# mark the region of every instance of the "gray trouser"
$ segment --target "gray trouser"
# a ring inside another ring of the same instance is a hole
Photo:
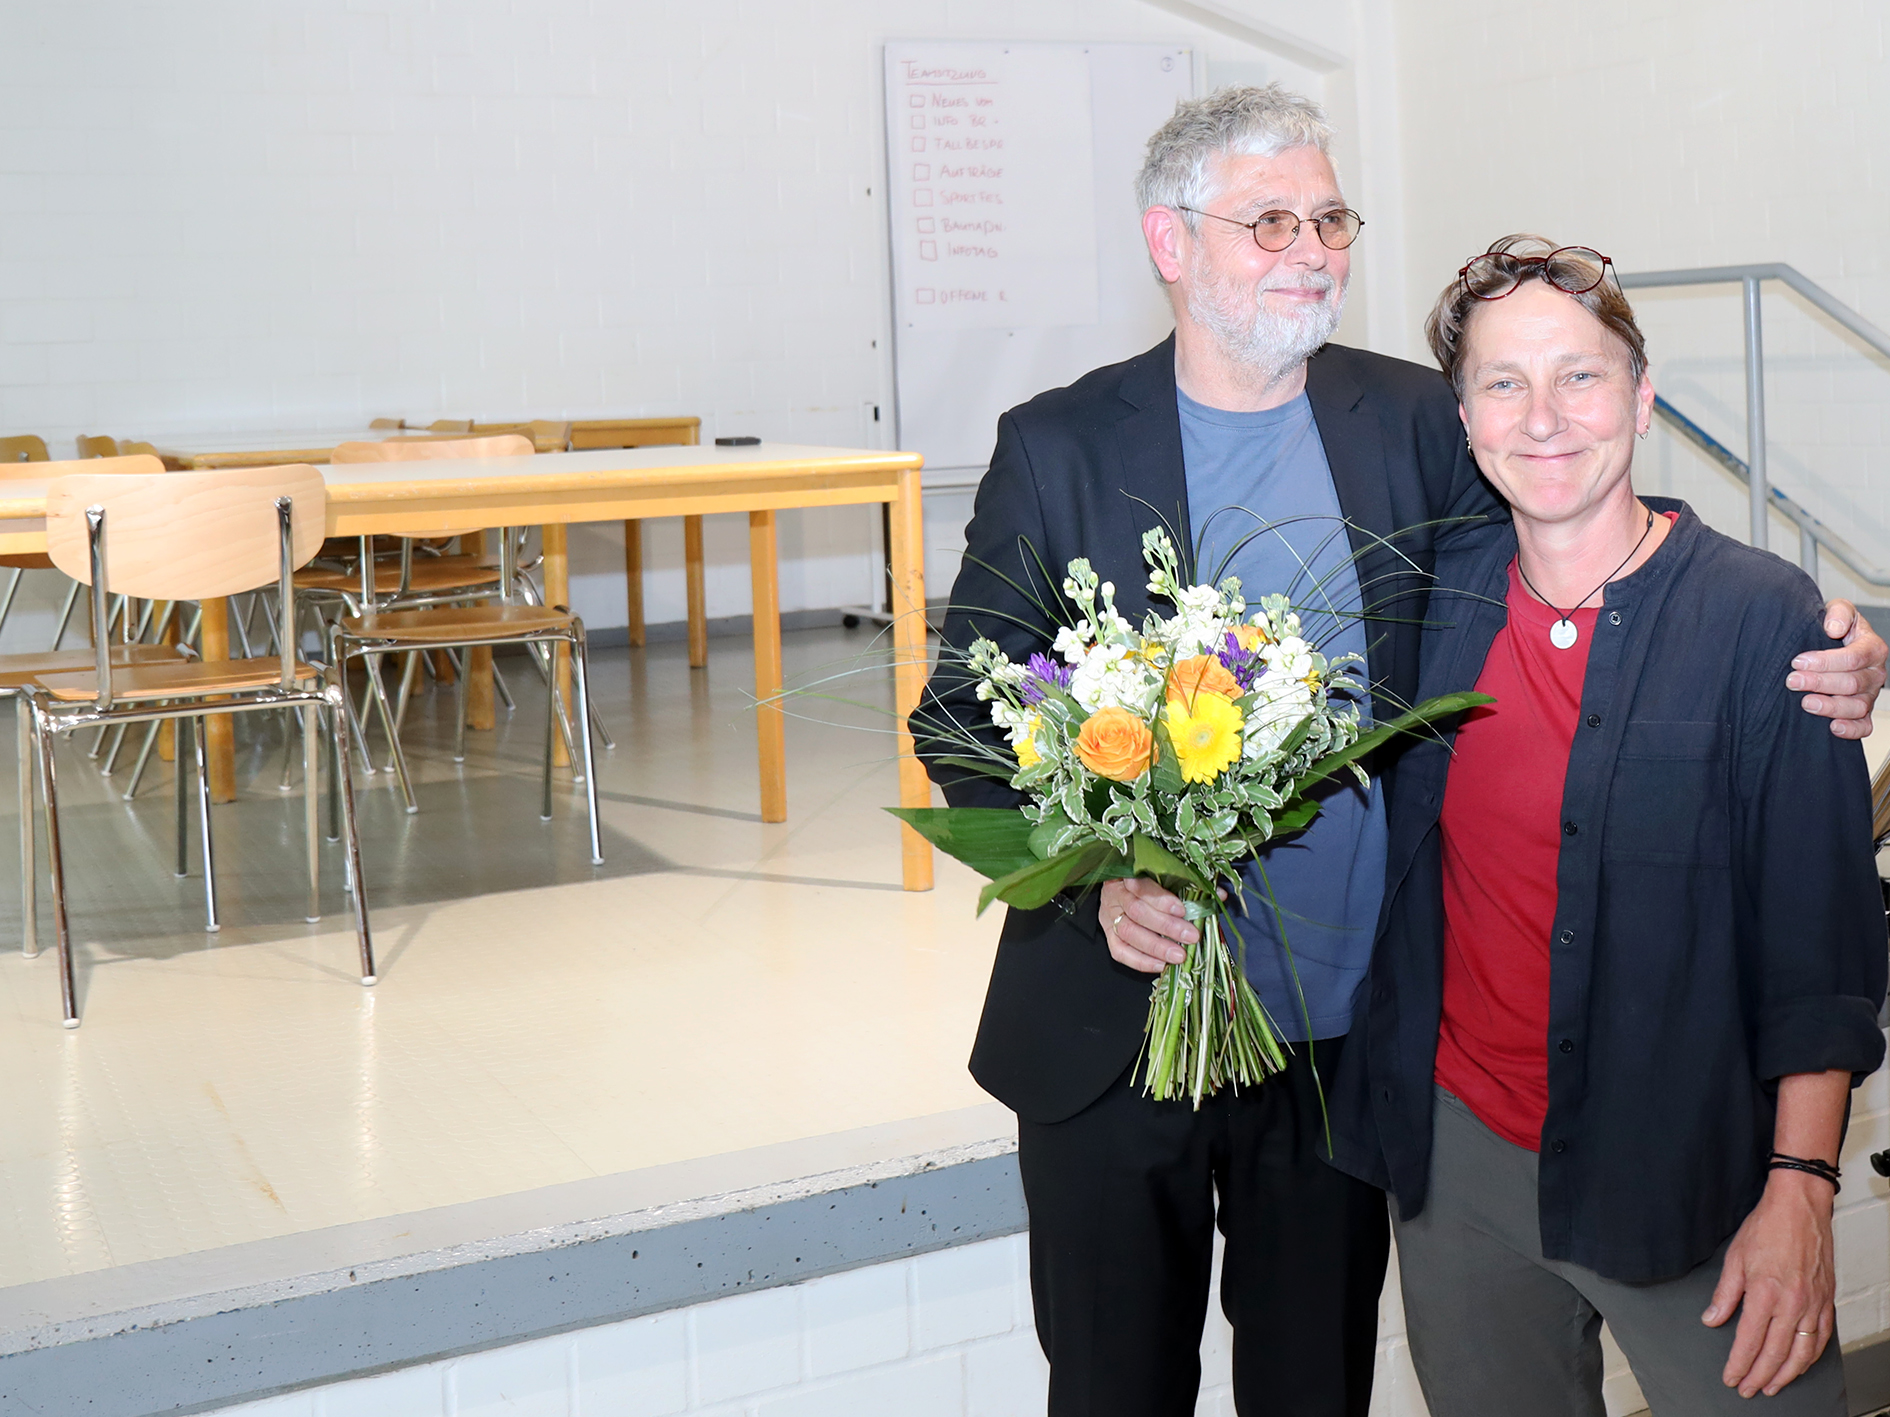
[[[1774,1397],[1746,1400],[1720,1382],[1738,1320],[1710,1329],[1700,1322],[1719,1277],[1724,1251],[1677,1279],[1640,1285],[1609,1280],[1573,1263],[1545,1260],[1539,1241],[1536,1154],[1498,1137],[1453,1096],[1439,1089],[1434,1114],[1434,1148],[1428,1200],[1420,1215],[1395,1227],[1410,1347],[1431,1417],[1603,1417],[1600,1323],[1605,1319],[1640,1383],[1654,1417],[1741,1413],[1748,1417],[1846,1417],[1844,1375],[1836,1337],[1810,1369]]]

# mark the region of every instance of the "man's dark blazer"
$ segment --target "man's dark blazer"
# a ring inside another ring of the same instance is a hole
[[[1055,627],[1038,608],[1056,601],[1067,562],[1081,555],[1115,588],[1118,608],[1133,624],[1154,608],[1147,591],[1140,536],[1161,519],[1191,544],[1172,338],[1146,353],[1039,396],[1001,416],[991,468],[982,480],[943,631],[944,644],[963,650],[980,634],[992,638],[1017,662],[1047,648]],[[1503,514],[1469,457],[1453,395],[1437,370],[1330,344],[1307,363],[1307,391],[1347,525],[1368,613],[1368,659],[1377,716],[1393,714],[1416,693],[1419,632],[1438,535]],[[1109,958],[1094,892],[1079,901],[1008,912],[970,1065],[977,1082],[1027,1120],[1047,1124],[1072,1116],[1098,1097],[1133,1061],[1141,1043],[1151,979]],[[926,733],[925,722],[945,719],[998,736],[964,676],[945,659],[933,676],[914,727],[921,755],[953,751]],[[930,771],[954,806],[1014,806],[1020,796],[1000,782],[933,764]],[[1254,508],[1278,520],[1293,508]]]

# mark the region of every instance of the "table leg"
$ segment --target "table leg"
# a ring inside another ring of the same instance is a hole
[[[231,715],[213,713],[204,715],[211,801],[218,803],[233,802],[236,797],[233,724]],[[204,662],[226,662],[230,659],[229,642],[228,602],[224,597],[202,600],[201,651]]]
[[[920,472],[913,470],[899,472],[897,500],[892,504],[890,521],[891,605],[893,620],[900,804],[905,807],[925,807],[931,804],[930,781],[915,753],[908,717],[917,708],[927,675],[927,639],[923,569],[923,529]],[[902,824],[902,883],[908,892],[932,889],[933,865],[930,845],[912,828]]]
[[[708,661],[703,531],[703,521],[700,515],[683,517],[684,529],[689,660],[691,668],[705,668]]]
[[[547,524],[542,529],[544,556],[544,586],[547,603],[553,606],[570,606],[568,527],[564,524]],[[572,712],[570,662],[564,644],[556,644],[554,648],[555,675],[561,702],[568,714]],[[553,763],[558,766],[569,766],[569,760],[561,733],[553,737]],[[573,722],[574,732],[580,726]]]
[[[467,724],[470,729],[489,731],[495,727],[495,713],[492,651],[490,647],[473,647],[467,653]],[[462,546],[471,553],[483,556],[488,550],[487,533],[482,530],[462,537]]]
[[[641,522],[635,519],[625,519],[624,524],[627,624],[627,643],[632,647],[643,647],[646,642],[643,573],[643,548]]]
[[[761,815],[765,823],[786,821],[784,711],[779,701],[782,679],[777,552],[775,514],[772,510],[749,512],[756,708],[760,774]]]

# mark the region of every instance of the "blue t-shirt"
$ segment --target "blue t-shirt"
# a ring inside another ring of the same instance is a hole
[[[1265,594],[1287,594],[1302,618],[1302,635],[1330,658],[1366,651],[1367,627],[1359,618],[1360,590],[1337,493],[1309,401],[1304,394],[1284,406],[1259,412],[1231,412],[1210,408],[1178,393],[1186,484],[1200,580],[1236,575],[1251,607]],[[1306,830],[1264,852],[1263,862],[1246,865],[1247,918],[1236,917],[1245,946],[1247,975],[1282,1036],[1290,1040],[1314,1039],[1340,1036],[1350,1028],[1354,998],[1367,970],[1384,886],[1388,831],[1377,781],[1367,792],[1347,772],[1325,783],[1323,809]],[[1282,925],[1298,978],[1297,989],[1280,938]],[[1351,668],[1360,685],[1369,678],[1361,662]]]

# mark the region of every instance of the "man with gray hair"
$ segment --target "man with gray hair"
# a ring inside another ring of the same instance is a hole
[[[1040,606],[1057,598],[1043,571],[1088,556],[1132,623],[1150,609],[1139,538],[1160,516],[1195,546],[1200,576],[1238,575],[1249,596],[1284,591],[1301,607],[1307,638],[1369,667],[1371,711],[1385,717],[1416,697],[1419,630],[1438,543],[1505,515],[1469,457],[1452,393],[1436,370],[1327,343],[1339,322],[1360,216],[1346,206],[1329,155],[1330,129],[1317,105],[1276,86],[1228,89],[1182,105],[1151,141],[1138,185],[1148,254],[1173,304],[1176,334],[1149,352],[1042,395],[1002,416],[943,633],[960,650],[985,634],[1019,663],[1051,639]],[[1253,913],[1239,920],[1247,973],[1294,1054],[1283,1077],[1203,1103],[1153,1102],[1133,1081],[1153,975],[1196,937],[1177,900],[1148,880],[1117,881],[1075,900],[1007,915],[971,1063],[975,1078],[1019,1115],[1019,1161],[1031,1222],[1031,1282],[1039,1339],[1049,1360],[1052,1417],[1192,1413],[1216,1226],[1226,1238],[1221,1302],[1232,1326],[1236,1409],[1308,1417],[1367,1413],[1388,1237],[1383,1193],[1325,1165],[1319,1075],[1330,1077],[1366,970],[1385,882],[1384,777],[1367,788],[1334,782],[1310,828],[1270,848],[1247,882]],[[1886,649],[1846,604],[1833,602],[1827,628],[1850,639],[1790,679],[1844,737],[1866,733]],[[963,673],[941,666],[915,724],[923,754],[926,715],[978,725],[984,713]],[[1021,799],[1004,784],[932,765],[952,805],[1013,806]]]

